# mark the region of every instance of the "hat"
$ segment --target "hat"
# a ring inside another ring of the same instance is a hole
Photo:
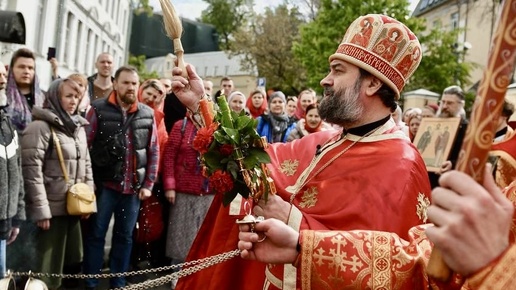
[[[285,102],[286,104],[286,97],[284,93],[280,91],[275,91],[277,92],[272,93],[269,98],[268,103],[269,101],[269,106],[272,103],[273,99],[277,98],[281,98],[284,104]]]
[[[243,98],[243,103],[246,103],[246,97],[242,92],[238,91],[233,91],[229,96],[227,100],[229,104],[233,98],[238,95],[242,96]]]
[[[376,14],[370,14],[360,17],[353,22],[345,33],[344,37],[335,54],[331,55],[329,60],[340,59],[350,63],[367,71],[389,86],[396,94],[396,100],[399,99],[400,93],[409,78],[414,72],[422,59],[421,46],[416,36],[402,23],[388,16]]]

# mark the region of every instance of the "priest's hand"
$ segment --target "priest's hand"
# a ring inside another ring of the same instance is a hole
[[[181,76],[182,72],[181,68],[175,67],[172,72],[173,76],[172,81],[172,91],[183,104],[192,111],[196,112],[198,108],[199,100],[205,95],[204,86],[201,78],[197,74],[194,67],[190,64],[186,64],[186,68],[188,76],[188,79]]]
[[[261,199],[255,207],[254,205],[253,211],[254,215],[258,216],[262,216],[266,219],[270,218],[274,218],[287,223],[289,215],[291,208],[291,204],[285,201],[277,195],[269,195],[267,201]]]
[[[280,264],[293,263],[296,259],[298,253],[296,248],[299,237],[299,233],[281,221],[274,219],[267,219],[254,225],[254,232],[249,232],[251,226],[247,225],[241,225],[240,228],[238,247],[241,251],[241,257],[245,259],[254,260],[267,263]]]
[[[444,261],[451,269],[460,274],[466,276],[474,273],[487,265],[502,254],[509,247],[509,233],[512,221],[514,206],[502,193],[496,185],[491,174],[491,167],[488,163],[485,169],[483,186],[475,182],[472,178],[461,172],[453,171],[443,174],[439,180],[440,186],[432,191],[433,204],[428,208],[428,216],[435,226],[427,229],[426,233],[428,237],[442,253]]]

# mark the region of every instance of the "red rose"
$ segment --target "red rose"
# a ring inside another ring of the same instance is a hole
[[[219,169],[214,172],[209,178],[209,185],[212,190],[216,193],[218,193],[223,194],[232,190],[233,188],[233,181],[231,175],[226,172]]]
[[[219,150],[222,155],[227,156],[231,155],[234,149],[234,147],[230,144],[223,144],[220,148]]]
[[[217,128],[219,126],[215,123],[213,123],[208,127],[204,127],[200,129],[199,129],[192,143],[193,148],[198,151],[202,154],[204,154],[207,152],[210,145],[213,141],[213,134]]]

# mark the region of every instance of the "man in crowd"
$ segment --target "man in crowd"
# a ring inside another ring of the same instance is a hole
[[[88,111],[87,118],[90,124],[87,133],[95,179],[102,181],[102,192],[97,199],[98,213],[92,216],[92,223],[89,235],[85,240],[84,272],[88,274],[99,274],[102,268],[105,239],[111,217],[114,213],[115,220],[109,266],[111,273],[119,273],[128,271],[133,240],[133,232],[139,212],[140,201],[150,197],[157,173],[159,158],[159,146],[157,142],[157,132],[152,109],[145,105],[138,103],[137,98],[139,83],[139,77],[135,68],[123,66],[116,71],[113,84],[113,91],[108,97],[99,99],[92,103],[92,108]],[[124,287],[126,282],[124,277],[110,279],[111,288]],[[90,290],[98,286],[98,279],[87,279],[86,285]]]
[[[172,92],[171,89],[171,83],[172,83],[171,79],[163,77],[159,79],[165,89],[165,94],[170,94]]]
[[[508,122],[510,118],[514,112],[514,105],[508,101],[504,101],[503,107],[502,108],[502,112],[497,122],[497,127],[495,135],[494,142],[502,141],[503,140],[512,133],[513,129],[508,125]]]
[[[31,112],[33,105],[42,106],[44,101],[44,96],[39,86],[39,82],[35,70],[35,56],[33,52],[25,48],[21,48],[13,54],[9,68],[6,92],[8,106],[7,111],[11,117],[13,124],[20,134],[32,120]]]
[[[226,76],[227,77],[223,77],[220,82],[220,88],[215,94],[213,97],[213,101],[216,102],[217,97],[221,95],[225,95],[227,99],[228,96],[229,98],[229,94],[234,90],[234,83],[232,79],[230,77]]]
[[[113,84],[114,78],[112,77],[113,69],[113,58],[108,52],[103,52],[98,55],[95,64],[97,71],[98,72],[88,78],[89,96],[91,102],[99,98],[103,98],[109,96],[113,89]]]
[[[432,189],[438,186],[438,181],[440,174],[441,174],[455,168],[464,137],[467,128],[468,122],[460,113],[464,110],[465,100],[465,95],[463,91],[459,86],[454,85],[444,89],[441,99],[439,103],[440,105],[438,113],[438,118],[461,118],[459,126],[450,152],[448,156],[442,156],[445,161],[439,164],[435,164],[436,167],[440,167],[439,173],[431,172],[428,173]]]
[[[203,80],[204,87],[205,91],[205,93],[211,97],[213,93],[213,82],[209,80]]]
[[[407,278],[402,273],[415,265],[404,265],[395,255],[379,250],[403,239],[409,240],[409,229],[427,221],[425,209],[429,203],[430,190],[426,169],[419,153],[391,118],[401,91],[421,60],[419,40],[403,23],[384,15],[371,14],[359,18],[351,24],[337,50],[329,59],[330,72],[321,82],[325,92],[319,107],[320,117],[343,128],[340,132],[333,131],[317,132],[292,143],[270,145],[267,152],[272,160],[268,167],[279,194],[269,197],[267,202],[260,200],[252,210],[255,215],[276,219],[298,232],[302,230],[341,230],[351,233],[347,244],[348,256],[339,256],[349,264],[342,289],[355,285],[377,289],[395,284],[404,289],[417,289],[418,281]],[[179,281],[178,289],[197,289],[209,285],[210,289],[225,289],[235,282],[238,289],[262,289],[264,277],[259,271],[259,267],[232,260]],[[188,257],[189,260],[230,250],[236,243],[237,227],[227,208],[219,208],[221,199],[216,197]],[[173,91],[193,113],[198,110],[198,99],[204,92],[201,81],[191,66],[187,66],[188,80],[180,76],[181,69],[174,69]],[[293,265],[267,266],[265,289],[294,289],[300,286],[299,273]],[[354,43],[355,36],[360,30],[360,25],[367,18],[373,30],[366,42]],[[389,36],[388,31],[399,31],[400,47],[387,52],[381,46]],[[359,256],[365,244],[380,251],[378,257]],[[377,273],[370,270],[379,258],[386,259],[387,266]],[[369,232],[383,232],[377,236],[352,234],[359,229]],[[400,64],[399,60],[417,53],[412,62]],[[224,231],[228,240],[220,242]],[[331,276],[332,271],[328,269],[323,276]]]

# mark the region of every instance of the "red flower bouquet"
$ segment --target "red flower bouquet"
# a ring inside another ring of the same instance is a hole
[[[263,196],[266,200],[268,195],[276,192],[273,181],[269,176],[265,163],[270,163],[270,159],[265,150],[267,143],[256,131],[257,121],[242,112],[238,114],[230,110],[224,95],[217,98],[219,109],[212,122],[210,116],[205,116],[207,110],[201,110],[204,120],[208,120],[208,126],[200,129],[193,141],[193,147],[200,152],[204,171],[209,180],[210,188],[216,193],[224,195],[223,202],[226,206],[239,194],[246,198],[252,197],[256,200]]]

